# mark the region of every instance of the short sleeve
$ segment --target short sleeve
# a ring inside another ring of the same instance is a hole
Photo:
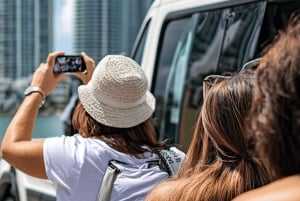
[[[82,167],[84,160],[84,145],[82,136],[62,136],[60,137],[49,138],[45,140],[43,150],[45,166],[47,177],[53,182],[55,186],[62,186],[66,189],[71,191],[74,185],[76,185],[78,176]]]

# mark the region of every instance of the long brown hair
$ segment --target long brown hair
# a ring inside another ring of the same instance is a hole
[[[157,141],[156,136],[156,131],[154,121],[150,118],[144,122],[136,126],[129,128],[117,128],[104,125],[98,122],[91,117],[84,109],[83,105],[79,102],[75,108],[73,116],[72,121],[74,128],[78,130],[79,134],[85,137],[97,138],[103,141],[113,148],[121,152],[133,155],[137,157],[140,157],[142,153],[147,152],[145,151],[155,152],[156,149],[160,149],[165,147],[165,143]]]
[[[291,175],[296,174],[300,172],[300,161],[299,157],[300,149],[300,18],[298,14],[292,17],[286,29],[281,31],[272,44],[266,49],[259,66],[257,70],[257,80],[252,111],[250,116],[252,120],[251,125],[252,131],[256,139],[257,152],[262,156],[272,180]]]
[[[268,182],[267,175],[263,166],[252,150],[251,143],[246,136],[245,123],[252,101],[252,94],[254,79],[253,72],[248,72],[239,73],[230,77],[219,77],[212,82],[208,83],[204,82],[205,93],[204,100],[197,122],[192,141],[189,149],[187,153],[186,160],[183,164],[176,178],[160,184],[151,192],[147,198],[149,200],[175,200],[186,201],[190,200],[217,201],[227,201],[231,200],[236,196],[246,191],[260,186]],[[169,188],[168,192],[160,193],[160,188],[164,188]],[[207,84],[212,85],[207,90]]]

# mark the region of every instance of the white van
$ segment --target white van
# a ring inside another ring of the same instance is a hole
[[[154,116],[157,121],[160,139],[169,139],[169,143],[183,145],[183,150],[187,150],[190,142],[196,118],[202,102],[202,80],[206,75],[214,73],[220,74],[228,71],[232,72],[236,70],[248,61],[259,56],[261,51],[273,38],[278,31],[285,26],[291,13],[300,7],[300,0],[155,0],[145,18],[138,36],[131,56],[140,63],[149,78],[151,89],[157,100],[157,110]],[[0,159],[0,201],[56,201],[54,187],[49,181],[37,179],[28,176],[13,168],[4,161]]]
[[[228,71],[233,72],[250,60],[260,56],[261,51],[286,24],[292,12],[300,8],[300,0],[155,0],[144,20],[133,50],[131,57],[141,64],[149,79],[152,93],[157,97],[157,110],[154,116],[157,121],[160,139],[169,139],[170,144],[178,144],[183,146],[183,150],[187,150],[191,140],[193,129],[198,112],[202,102],[202,82],[204,77],[209,74],[221,74]]]

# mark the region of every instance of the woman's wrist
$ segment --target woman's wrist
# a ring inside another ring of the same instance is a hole
[[[28,96],[32,96],[34,94],[39,94],[39,96],[40,96],[42,100],[41,99],[41,104],[38,106],[40,107],[45,103],[45,99],[46,97],[45,93],[42,89],[38,87],[33,87],[31,86],[27,88],[24,93],[25,97]]]

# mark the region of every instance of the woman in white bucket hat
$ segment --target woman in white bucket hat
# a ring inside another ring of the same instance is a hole
[[[44,101],[46,96],[50,94],[62,78],[64,74],[53,74],[54,61],[57,56],[65,54],[62,51],[49,54],[46,64],[42,63],[34,73],[30,88],[27,92],[23,102],[7,129],[2,143],[1,152],[3,158],[16,168],[32,176],[45,179],[49,179],[55,184],[58,201],[95,201],[108,165],[111,160],[121,161],[123,165],[116,169],[121,170],[111,190],[110,200],[142,200],[155,184],[167,178],[169,174],[162,170],[156,163],[159,157],[155,154],[155,150],[163,148],[165,144],[156,140],[155,128],[151,117],[155,108],[155,99],[148,90],[148,81],[143,71],[137,63],[128,57],[117,55],[109,55],[103,58],[95,68],[94,61],[84,53],[82,55],[87,66],[87,74],[75,73],[84,83],[78,90],[80,100],[74,111],[73,123],[79,134],[37,140],[31,141],[35,121],[38,114],[39,108]]]

